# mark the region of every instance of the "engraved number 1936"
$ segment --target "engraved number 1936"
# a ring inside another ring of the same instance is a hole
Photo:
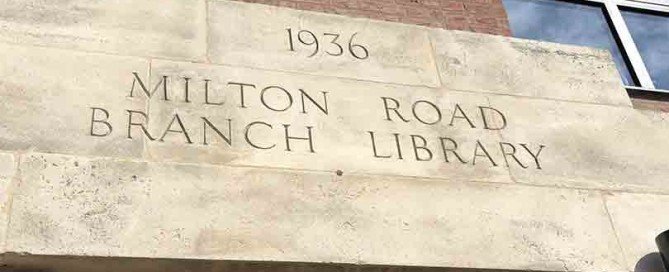
[[[292,28],[287,28],[288,35],[289,49],[291,51],[296,51],[295,46],[309,47],[312,48],[312,53],[307,57],[312,57],[319,53],[322,49],[318,38],[313,32],[306,30],[301,30],[297,32],[296,38],[298,42],[297,45],[294,41],[294,36]],[[328,40],[328,42],[325,46],[324,52],[329,55],[334,56],[341,56],[345,53],[345,49],[338,41],[340,34],[328,33],[323,33],[322,38]],[[348,52],[354,57],[358,59],[367,59],[369,56],[369,52],[367,48],[362,45],[354,43],[354,39],[358,33],[354,33],[348,41]]]

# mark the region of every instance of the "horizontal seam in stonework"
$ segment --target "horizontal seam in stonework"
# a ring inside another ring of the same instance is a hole
[[[648,190],[623,188],[609,188],[587,187],[573,186],[567,185],[563,186],[552,184],[537,184],[520,181],[516,182],[498,182],[478,180],[455,181],[444,178],[409,175],[391,174],[380,174],[364,172],[355,172],[349,175],[355,177],[382,177],[433,181],[441,181],[449,183],[470,184],[504,185],[523,186],[527,187],[548,188],[574,190],[598,192],[608,192],[668,196],[669,192],[653,192]],[[336,170],[342,169],[322,170],[318,170],[302,168],[277,167],[249,165],[223,164],[171,161],[162,161],[134,158],[128,158],[105,156],[80,155],[42,152],[25,152],[21,151],[23,155],[34,154],[41,154],[56,155],[68,157],[80,157],[90,159],[101,159],[116,162],[123,162],[147,164],[156,163],[154,164],[172,165],[195,166],[210,168],[233,168],[254,169],[287,172],[318,173],[323,174],[334,174]],[[345,171],[343,175],[347,175]]]
[[[237,262],[260,263],[274,262],[287,264],[291,263],[302,264],[314,264],[318,265],[327,264],[334,264],[349,265],[353,266],[357,265],[382,266],[389,266],[393,265],[407,267],[423,267],[409,264],[385,263],[376,263],[358,262],[350,260],[339,260],[324,262],[313,261],[305,262],[304,259],[290,257],[282,259],[243,258],[239,257],[226,257],[223,259],[213,259],[209,256],[202,256],[192,255],[176,257],[150,257],[125,254],[119,254],[115,256],[87,255],[79,255],[71,254],[55,255],[35,254],[23,251],[8,251],[0,253],[0,259],[6,254],[14,254],[18,257],[28,257],[32,256],[45,257],[55,257],[64,259],[71,258],[97,258],[144,259],[149,260],[153,259],[174,260],[193,260],[214,261]],[[19,270],[16,272],[24,272],[45,271],[45,270]],[[3,272],[11,272],[15,270],[8,271],[4,270],[0,270]],[[212,270],[215,271],[229,271],[227,270]],[[517,272],[523,272],[525,271],[519,270]],[[184,270],[188,272],[192,270]],[[239,270],[231,270],[235,272]],[[266,270],[270,272],[274,270]]]
[[[367,83],[383,84],[395,86],[410,87],[415,87],[426,88],[435,90],[439,90],[442,88],[438,87],[420,84],[399,83],[395,82],[387,82],[369,79],[354,78],[350,77],[331,75],[327,75],[310,73],[298,71],[294,71],[281,69],[274,69],[258,67],[240,65],[236,65],[220,63],[199,63],[203,64],[215,66],[220,66],[234,68],[241,68],[254,70],[258,70],[268,72],[272,72],[288,74],[305,76],[318,77],[323,77],[351,81]]]
[[[101,51],[93,51],[73,49],[41,45],[0,42],[0,44],[4,44],[12,46],[29,47],[48,49],[62,50],[70,52],[92,54],[96,54],[104,56],[117,57],[132,57],[142,59],[147,61],[154,60],[169,61],[187,63],[199,65],[210,65],[216,67],[222,67],[239,68],[262,71],[316,77],[322,77],[338,79],[349,81],[368,83],[382,84],[394,86],[409,87],[416,87],[425,88],[438,91],[450,91],[483,95],[501,96],[539,100],[592,105],[610,106],[618,108],[635,109],[630,105],[624,105],[604,103],[599,103],[583,101],[551,98],[510,94],[495,93],[490,90],[483,89],[475,90],[467,90],[450,88],[447,86],[436,87],[427,85],[402,83],[390,82],[330,75],[315,74],[303,72],[278,69],[272,69],[249,66],[205,62],[193,60],[180,59],[176,59],[165,57],[143,56],[133,55],[124,55]],[[437,69],[437,76],[441,81],[440,72]]]
[[[528,96],[504,93],[496,93],[491,90],[484,89],[472,90],[467,90],[451,88],[442,84],[439,68],[436,69],[437,77],[437,84],[441,85],[437,87],[426,85],[391,82],[387,82],[368,79],[364,79],[340,76],[309,73],[305,72],[280,69],[274,69],[250,66],[221,63],[187,62],[190,63],[204,65],[209,65],[217,67],[241,68],[245,69],[288,74],[299,75],[314,77],[323,77],[357,82],[381,84],[404,87],[418,87],[425,88],[437,91],[450,91],[482,95],[502,96],[518,98],[525,98],[537,100],[554,101],[569,103],[592,105],[611,106],[611,107],[633,109],[632,105],[626,105],[607,103],[600,103],[584,101],[564,99],[533,96]],[[173,61],[172,59],[162,59],[159,57],[154,57],[151,59]]]
[[[536,187],[556,188],[580,190],[589,191],[608,192],[615,193],[640,194],[646,195],[669,196],[669,192],[658,191],[656,192],[646,189],[615,188],[590,187],[576,186],[564,185],[564,186],[552,184],[538,184],[527,182],[521,180],[514,184]]]
[[[445,178],[395,174],[381,174],[365,172],[355,172],[349,175],[355,177],[383,177],[414,180],[439,181],[451,183],[470,184],[468,183],[494,185],[513,185],[529,187],[562,189],[586,191],[599,192],[608,192],[651,195],[669,196],[669,192],[653,192],[648,190],[638,189],[638,190],[626,188],[611,188],[591,187],[573,186],[567,185],[563,186],[552,184],[537,184],[520,181],[508,182],[499,182],[479,180],[472,180],[458,181],[450,180]],[[243,165],[229,164],[207,164],[190,162],[164,161],[142,161],[150,163],[160,163],[181,165],[217,167],[260,169],[289,172],[296,172],[315,173],[330,174],[339,169],[325,170],[317,170],[302,168],[276,167],[266,166]],[[343,175],[347,175],[345,171]]]
[[[446,90],[457,92],[468,93],[472,93],[482,95],[486,95],[506,97],[521,98],[531,99],[533,100],[554,101],[568,103],[591,105],[607,106],[611,107],[628,109],[633,110],[634,108],[630,105],[625,105],[605,103],[600,103],[584,101],[563,99],[542,97],[532,96],[528,96],[513,94],[494,93],[490,90],[481,89],[481,91],[472,90],[454,89],[450,89],[446,88]]]
[[[262,71],[306,76],[317,77],[324,77],[345,80],[369,83],[384,84],[396,86],[415,87],[429,88],[430,89],[439,90],[439,87],[419,84],[415,84],[388,82],[373,80],[330,75],[316,74],[304,72],[278,69],[270,69],[266,68],[240,65],[236,65],[221,63],[215,63],[184,59],[180,59],[158,56],[150,56],[128,55],[119,54],[110,52],[73,49],[58,47],[41,45],[29,44],[14,43],[0,42],[0,44],[4,44],[12,46],[31,47],[45,49],[63,50],[68,52],[81,53],[113,57],[129,57],[141,59],[148,61],[152,60],[169,61],[185,63],[201,65],[208,65],[216,67],[222,67],[239,68]]]
[[[172,58],[163,56],[159,57],[151,56],[145,56],[129,54],[124,54],[116,53],[105,51],[99,51],[80,49],[75,49],[63,47],[45,45],[26,43],[16,43],[4,41],[0,41],[0,45],[18,46],[21,47],[45,49],[50,49],[76,53],[83,53],[87,54],[114,57],[136,58],[146,60],[155,59],[173,61],[177,61],[187,63],[192,63],[203,64],[203,62],[191,59],[176,58]]]

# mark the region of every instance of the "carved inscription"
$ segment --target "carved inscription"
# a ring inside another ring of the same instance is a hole
[[[367,130],[374,158],[387,159],[426,161],[440,160],[446,163],[457,163],[475,165],[482,163],[486,163],[493,167],[500,166],[503,161],[505,167],[514,167],[542,169],[540,158],[545,147],[544,145],[538,144],[500,142],[492,143],[486,143],[478,139],[468,139],[468,148],[463,147],[461,140],[442,135],[430,137],[418,134],[382,133]],[[417,100],[404,103],[394,97],[381,97],[379,105],[382,105],[384,121],[406,123],[416,122],[426,126],[457,127],[464,129],[491,131],[502,130],[508,126],[508,120],[501,110],[487,106],[477,106],[473,109],[463,107],[457,103],[451,108],[440,107],[436,103],[426,100]],[[383,136],[385,145],[378,144]]]
[[[169,138],[178,139],[184,144],[209,145],[215,140],[228,146],[236,145],[234,131],[241,131],[242,144],[254,149],[265,150],[281,148],[288,152],[300,150],[316,154],[315,133],[313,126],[295,126],[288,122],[274,124],[261,119],[242,124],[232,119],[214,120],[206,116],[200,116],[195,123],[188,123],[182,115],[175,113],[168,117],[169,121],[163,124],[150,123],[148,113],[141,110],[125,110],[126,122],[120,125],[111,123],[111,113],[102,107],[91,107],[91,118],[89,135],[95,137],[107,137],[118,127],[122,128],[124,135],[131,140],[143,136],[146,140],[162,142]],[[127,97],[134,99],[158,99],[159,101],[212,106],[232,106],[240,110],[276,112],[295,110],[302,114],[314,114],[327,116],[329,112],[328,103],[328,91],[307,91],[303,89],[291,90],[278,85],[261,86],[257,84],[231,81],[225,83],[226,91],[236,92],[235,101],[225,101],[219,93],[221,89],[213,89],[211,80],[205,79],[200,82],[195,82],[186,76],[178,78],[163,76],[155,86],[150,86],[136,73],[132,73],[132,83]],[[264,136],[275,130],[279,130],[283,136],[281,140],[267,142]],[[178,80],[182,82],[180,90],[171,90],[169,80]],[[261,108],[253,108],[248,104],[253,98]],[[201,89],[197,100],[193,93],[196,85]],[[181,91],[178,102],[174,97],[176,91]],[[150,131],[156,131],[155,127],[148,126],[158,126],[158,133]],[[193,135],[200,135],[196,139]]]
[[[310,48],[311,51],[308,57],[312,57],[321,52],[331,56],[341,56],[345,54],[349,54],[357,59],[363,60],[369,58],[369,52],[367,48],[361,44],[357,44],[354,40],[358,33],[353,33],[347,41],[342,46],[341,35],[336,33],[323,33],[320,37],[308,30],[298,30],[295,34],[293,28],[287,28],[288,47],[290,51],[297,51],[297,47]]]
[[[129,140],[141,139],[169,144],[197,145],[224,148],[238,147],[254,149],[260,152],[281,150],[287,152],[320,153],[318,138],[322,136],[320,129],[324,126],[314,123],[296,123],[295,114],[309,116],[308,120],[317,120],[324,123],[331,122],[331,96],[328,91],[286,87],[279,84],[262,84],[238,81],[216,82],[209,79],[193,79],[185,76],[165,75],[156,78],[157,83],[151,84],[135,72],[128,75],[129,90],[125,95],[130,99],[139,99],[156,103],[169,103],[170,107],[184,105],[231,111],[259,113],[263,116],[281,115],[287,117],[285,121],[279,122],[260,119],[240,121],[232,117],[186,116],[175,111],[166,116],[160,116],[161,122],[149,122],[150,114],[143,109],[127,109],[123,112],[109,112],[106,108],[93,106],[89,108],[90,120],[87,131],[90,137],[107,137],[116,132]],[[542,170],[541,162],[547,146],[533,143],[500,141],[491,142],[497,137],[485,137],[481,139],[461,135],[471,130],[473,135],[496,134],[509,126],[511,121],[502,110],[486,105],[465,105],[457,103],[440,106],[437,101],[380,96],[372,106],[376,114],[372,116],[361,116],[359,122],[373,118],[397,127],[409,126],[409,131],[417,126],[425,127],[434,134],[428,134],[373,130],[369,129],[356,132],[370,159],[381,161],[392,160],[447,163],[466,166],[485,165],[492,167],[509,167]],[[112,123],[112,115],[123,115],[124,123]],[[457,131],[456,136],[449,136],[447,131]]]

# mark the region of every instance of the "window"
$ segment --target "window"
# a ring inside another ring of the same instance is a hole
[[[634,85],[634,81],[607,21],[602,5],[587,5],[549,0],[505,0],[504,4],[507,11],[512,32],[515,37],[548,41],[552,42],[594,47],[608,49],[612,54],[617,67],[625,85]]]
[[[633,10],[622,10],[621,12],[650,76],[656,88],[669,90],[669,17],[667,17],[656,14],[640,12]]]
[[[669,92],[669,0],[639,0],[635,1],[625,0],[503,0],[509,19],[512,35],[517,37],[569,44],[602,48],[610,51],[623,82],[631,90],[640,90],[662,92]]]

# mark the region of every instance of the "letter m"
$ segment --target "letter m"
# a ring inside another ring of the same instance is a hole
[[[160,81],[159,81],[150,92],[149,90],[141,79],[137,72],[133,72],[133,76],[134,76],[132,85],[129,97],[134,97],[134,92],[137,86],[139,86],[146,96],[150,99],[162,85],[163,95],[163,100],[169,101],[167,93],[167,76],[163,76]]]

